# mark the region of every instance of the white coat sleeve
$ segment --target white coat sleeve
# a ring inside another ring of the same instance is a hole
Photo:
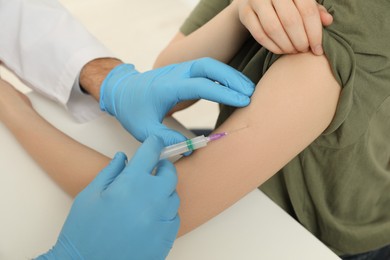
[[[100,43],[56,0],[0,0],[0,60],[31,88],[66,106],[78,121],[86,121],[99,114],[98,104],[92,98],[73,87],[82,67],[88,62],[96,58],[114,56]]]

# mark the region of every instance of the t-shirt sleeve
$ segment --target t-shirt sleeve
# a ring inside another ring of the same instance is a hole
[[[231,0],[201,0],[191,13],[184,23],[181,27],[180,30],[184,35],[188,35],[196,30],[205,24],[230,4]]]
[[[362,0],[348,1],[325,0],[319,1],[332,15],[334,19],[332,25],[323,28],[323,48],[335,78],[342,88],[335,115],[330,125],[316,141],[317,144],[332,147],[338,147],[353,144],[367,131],[371,118],[390,94],[389,84],[390,80],[390,48],[388,43],[390,39],[390,30],[386,28],[386,24],[390,24],[390,17],[387,10],[390,10],[390,2],[385,0],[370,2]],[[268,54],[266,68],[269,68],[280,55]]]
[[[323,32],[323,44],[324,52],[328,60],[335,78],[338,82],[342,89],[336,114],[331,123],[324,133],[327,134],[335,131],[347,118],[352,106],[353,89],[354,85],[356,68],[356,62],[354,52],[349,43],[341,36],[331,31],[325,29]]]
[[[348,1],[325,0],[321,2],[333,16],[334,20],[333,24],[323,29],[323,47],[335,78],[342,88],[336,113],[330,125],[323,134],[326,138],[319,139],[323,144],[333,146],[342,144],[347,145],[354,143],[366,132],[372,118],[390,94],[390,89],[388,85],[390,81],[390,48],[388,43],[390,39],[390,31],[385,24],[390,24],[388,12],[390,8],[390,2],[385,0],[375,1],[375,3],[362,0]]]

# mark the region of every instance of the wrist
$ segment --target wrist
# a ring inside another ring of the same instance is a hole
[[[121,84],[121,85],[125,84],[125,80],[127,80],[130,76],[135,75],[139,73],[132,64],[121,64],[112,69],[103,81],[101,85],[100,94],[100,98],[99,102],[101,110],[107,112],[111,115],[116,116],[117,114],[115,110],[115,94],[119,89],[118,85]]]
[[[100,88],[104,80],[111,70],[123,62],[118,59],[114,58],[101,58],[90,61],[83,68],[80,73],[80,78],[79,80],[80,86],[84,92],[86,92],[92,96],[99,101],[100,97]]]
[[[6,125],[8,121],[17,121],[19,117],[28,116],[35,112],[28,97],[23,94],[19,92],[11,85],[7,81],[0,80],[0,121],[3,121]]]
[[[6,107],[0,107],[0,120],[4,125],[6,127],[15,135],[21,132],[26,131],[26,126],[30,126],[30,129],[34,129],[33,124],[35,124],[37,118],[40,119],[39,115],[32,107],[24,106],[19,107],[14,105],[14,106],[11,105]]]

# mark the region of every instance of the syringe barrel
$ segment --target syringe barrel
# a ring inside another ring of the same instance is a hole
[[[209,138],[208,138],[203,135],[188,140],[180,143],[165,147],[162,151],[160,157],[160,159],[164,159],[178,155],[182,154],[186,152],[195,150],[199,148],[204,147],[206,146],[209,140]]]
[[[200,135],[202,136],[198,136],[194,138],[187,140],[188,141],[186,142],[191,141],[191,143],[193,147],[192,151],[193,150],[195,150],[199,148],[205,147],[209,141],[209,138],[204,136],[205,135]]]

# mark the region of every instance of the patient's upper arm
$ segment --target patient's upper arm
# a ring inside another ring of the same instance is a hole
[[[176,163],[179,177],[178,192],[181,198],[180,216],[182,221],[180,234],[187,232],[211,218],[235,202],[267,180],[320,135],[327,127],[334,116],[341,88],[335,79],[325,56],[315,56],[310,53],[283,56],[272,65],[257,85],[255,92],[248,107],[236,110],[215,132],[227,132],[228,136],[218,141],[211,143],[204,149],[200,149],[192,155]]]

